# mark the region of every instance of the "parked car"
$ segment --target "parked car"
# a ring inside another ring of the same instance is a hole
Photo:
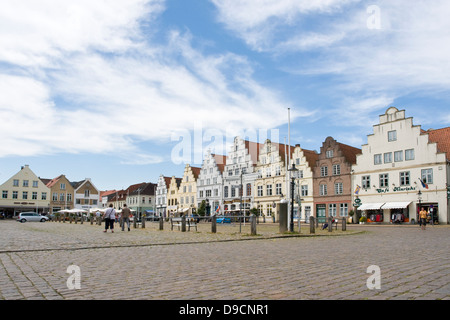
[[[20,223],[36,221],[39,222],[44,222],[49,220],[50,219],[46,216],[43,216],[37,213],[33,212],[24,212],[20,213],[17,219],[17,221],[22,222]]]
[[[231,223],[231,218],[229,217],[217,217],[216,222],[217,223]]]

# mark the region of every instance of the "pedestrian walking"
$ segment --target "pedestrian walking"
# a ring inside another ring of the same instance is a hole
[[[107,208],[104,215],[105,221],[105,228],[104,232],[106,233],[108,229],[109,228],[110,228],[112,233],[114,232],[114,225],[116,212],[111,203],[108,209]]]
[[[129,232],[130,230],[130,220],[131,210],[126,206],[128,205],[124,204],[124,208],[122,210],[122,231],[124,231],[125,223],[127,223],[128,229]]]
[[[423,207],[419,213],[419,216],[421,225],[421,229],[424,230],[425,230],[427,218],[427,212]]]

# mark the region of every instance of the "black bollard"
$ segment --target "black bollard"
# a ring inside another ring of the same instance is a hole
[[[184,232],[186,231],[186,216],[184,215],[182,216],[181,225],[181,231]]]
[[[217,218],[215,214],[214,214],[211,219],[211,231],[212,233],[216,233],[217,229]]]

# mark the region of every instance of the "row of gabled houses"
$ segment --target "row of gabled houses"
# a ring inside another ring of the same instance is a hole
[[[411,223],[417,220],[417,215],[422,207],[439,223],[449,223],[450,211],[448,189],[450,178],[450,128],[424,130],[413,124],[413,119],[405,117],[405,111],[390,106],[379,118],[379,123],[373,126],[373,133],[368,135],[368,143],[358,148],[341,143],[328,136],[323,143],[319,152],[302,148],[299,144],[291,146],[267,140],[263,143],[255,143],[236,136],[227,156],[217,155],[208,150],[200,168],[186,163],[182,177],[160,175],[156,190],[156,215],[167,216],[196,212],[203,200],[211,213],[226,214],[247,212],[254,207],[263,216],[278,220],[277,203],[291,200],[291,189],[294,200],[294,217],[307,222],[312,215],[323,221],[329,217],[351,217],[356,221],[362,216],[366,217],[368,222],[394,222]]]
[[[152,214],[155,209],[155,198],[156,184],[145,182],[132,185],[124,190],[117,190],[99,191],[90,178],[79,181],[70,181],[64,174],[52,179],[48,179],[39,177],[30,169],[29,165],[23,165],[19,172],[14,175],[0,186],[1,195],[0,200],[0,212],[7,217],[15,217],[21,212],[30,211],[37,212],[45,215],[55,213],[65,209],[75,209],[84,210],[90,212],[106,208],[111,204],[117,209],[121,209],[125,203],[133,210],[139,214],[143,213]]]
[[[36,176],[27,165],[1,186],[0,211],[10,215],[16,215],[20,212],[31,210],[43,213],[51,213],[63,209],[83,209],[104,208],[112,204],[118,210],[125,204],[136,212],[166,217],[176,215],[196,213],[198,208],[204,203],[208,214],[220,214],[247,213],[254,208],[262,217],[277,220],[279,216],[277,203],[294,200],[294,218],[307,222],[312,215],[323,221],[329,217],[353,217],[355,222],[362,215],[370,222],[386,223],[400,221],[406,223],[417,221],[417,213],[423,207],[438,223],[450,223],[450,127],[438,129],[423,130],[420,125],[414,125],[412,117],[406,117],[405,111],[392,107],[379,117],[379,123],[373,126],[373,133],[368,135],[366,144],[359,148],[338,142],[332,137],[326,137],[319,151],[303,149],[298,143],[293,147],[268,140],[261,144],[236,137],[227,155],[217,155],[208,150],[200,168],[186,164],[182,175],[178,177],[161,175],[156,183],[146,183],[134,184],[124,190],[99,191],[89,179],[71,183],[63,174],[53,179],[42,179]]]

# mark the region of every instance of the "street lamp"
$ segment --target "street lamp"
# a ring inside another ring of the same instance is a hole
[[[289,231],[292,232],[294,231],[294,214],[293,216],[294,210],[294,200],[295,182],[295,177],[296,176],[292,175],[291,180],[291,193],[290,197],[291,199],[290,218]],[[287,170],[290,172],[296,172],[299,170],[295,168],[295,164],[293,164],[291,168]]]
[[[417,194],[418,196],[419,207],[418,208],[416,211],[416,221],[421,221],[419,220],[418,219],[418,214],[421,209],[421,207],[422,193],[420,189]]]

